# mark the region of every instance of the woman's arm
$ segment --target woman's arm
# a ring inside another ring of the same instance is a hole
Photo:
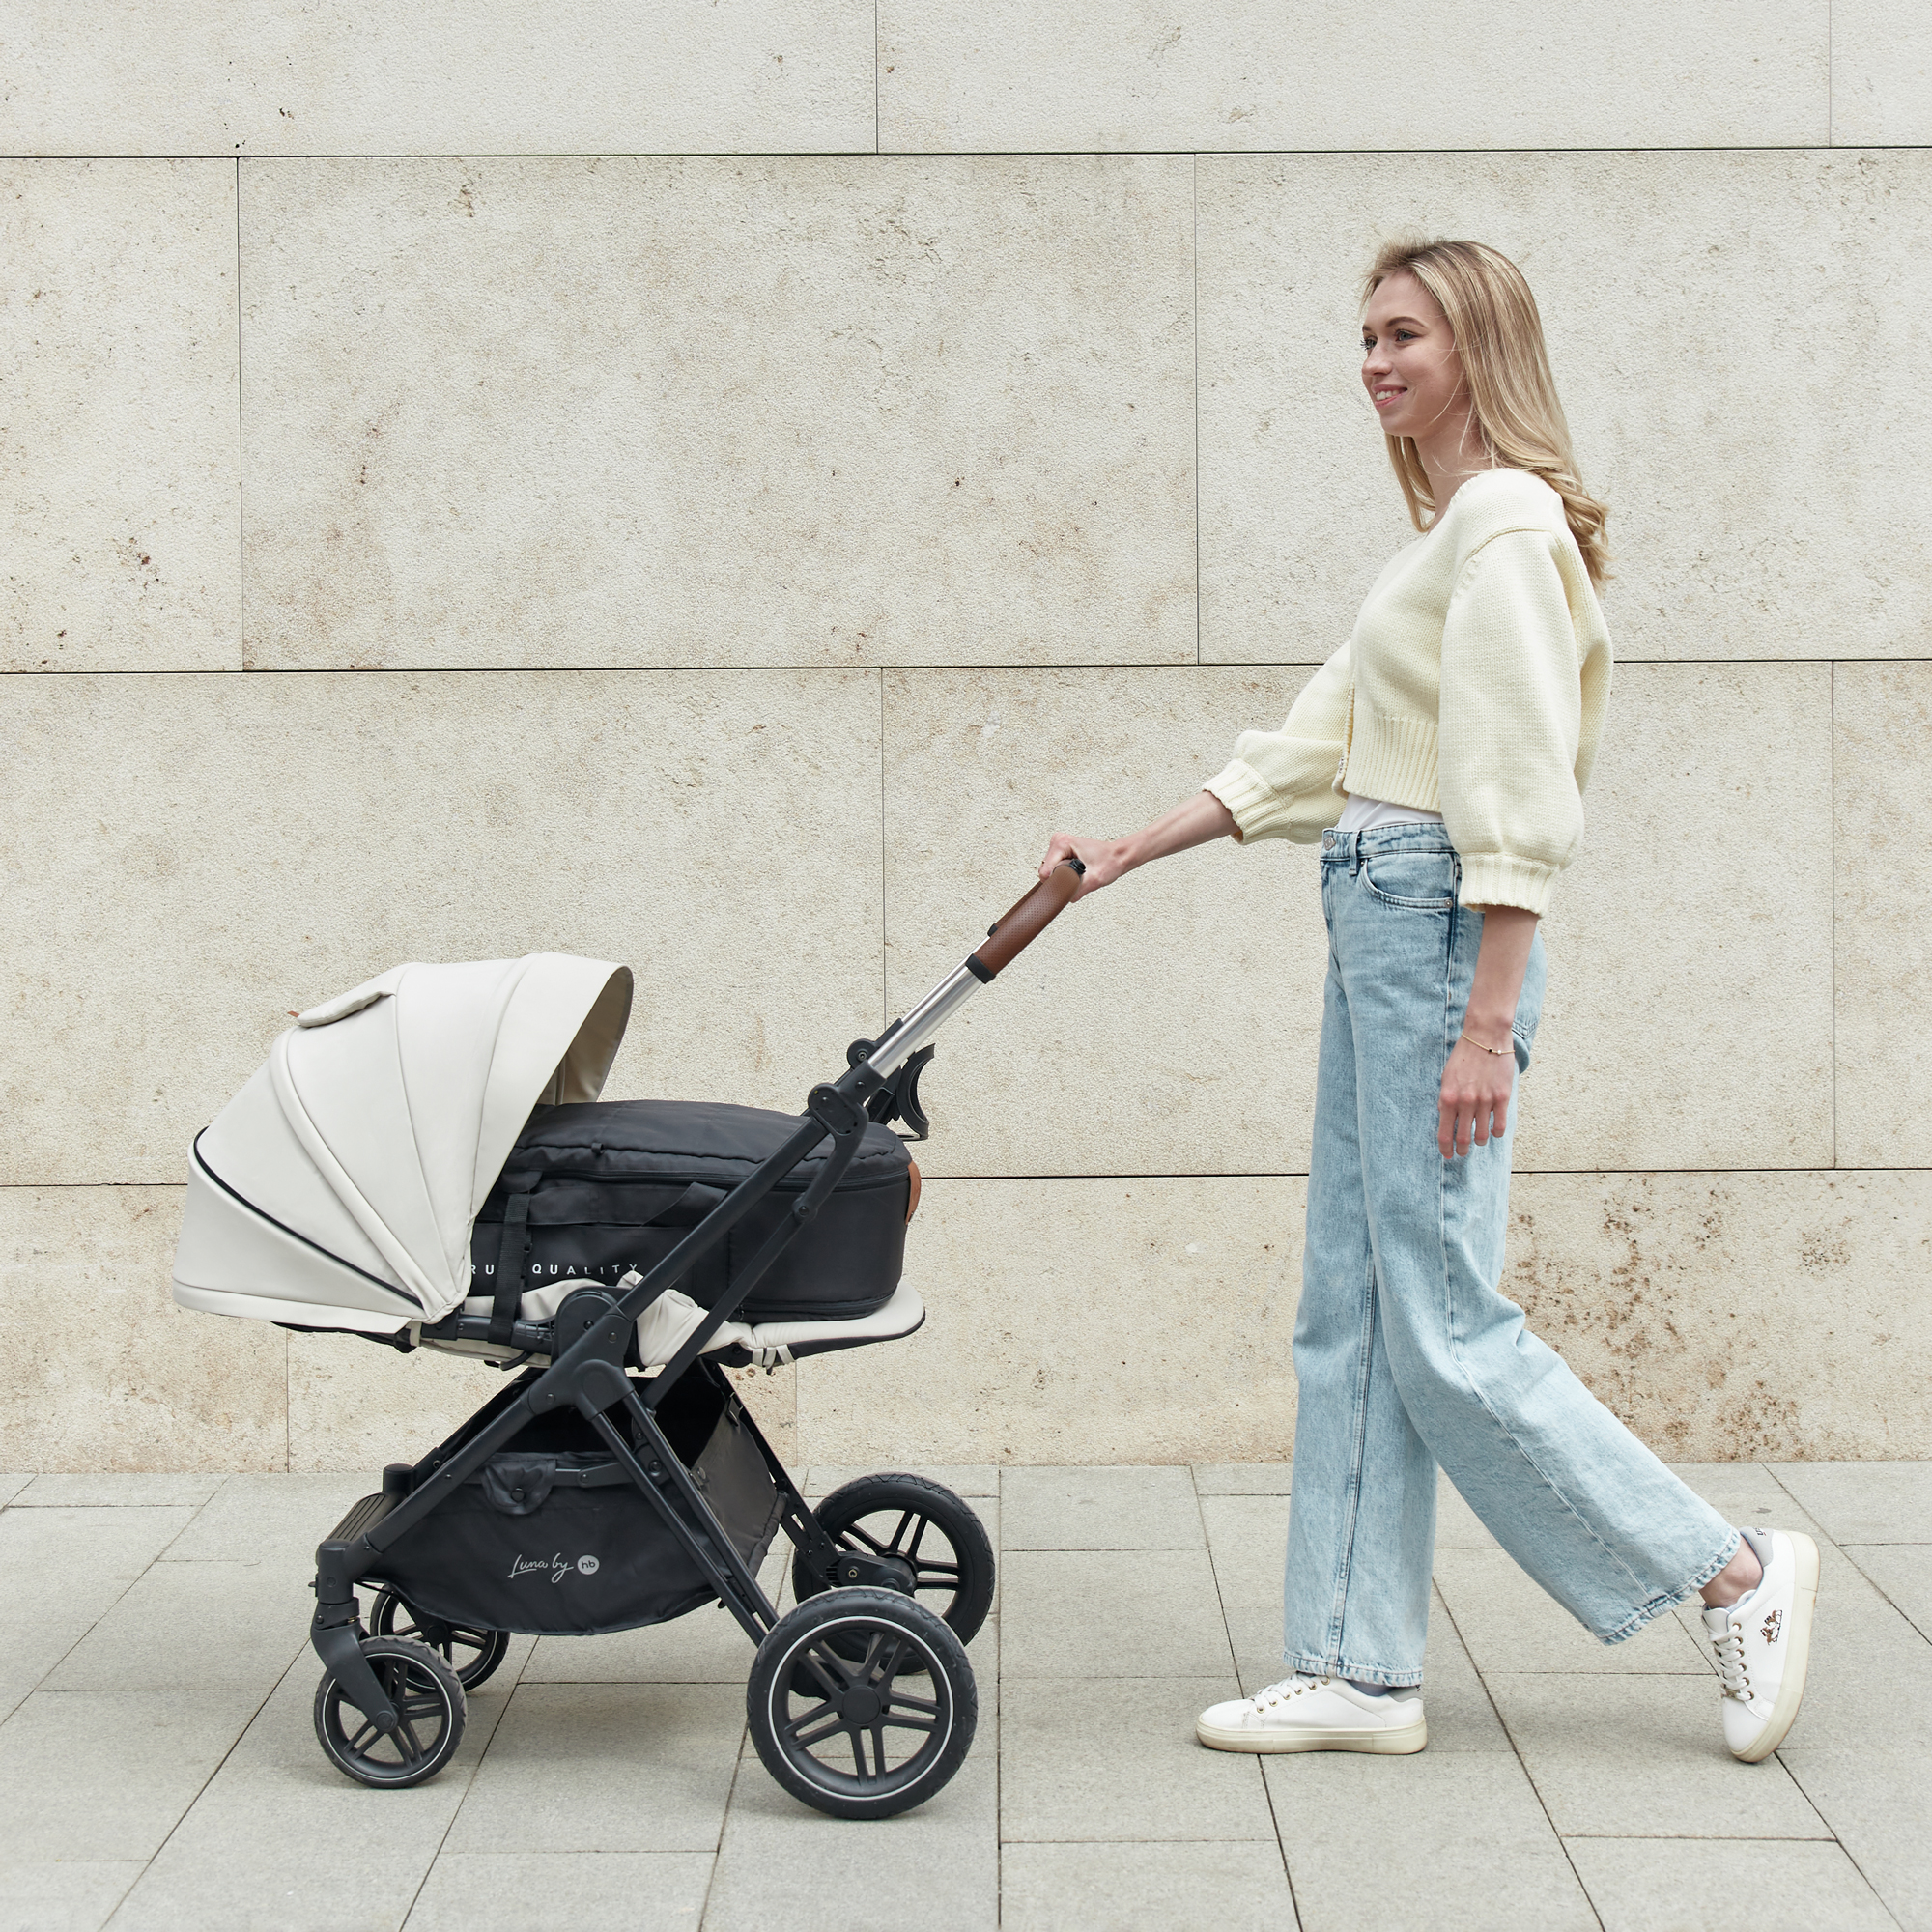
[[[1077,858],[1086,868],[1076,898],[1097,890],[1151,860],[1197,846],[1220,837],[1239,837],[1234,815],[1218,798],[1204,789],[1140,830],[1122,838],[1095,838],[1062,833],[1053,834],[1038,872],[1043,880],[1067,857]]]
[[[1441,1086],[1438,1122],[1438,1146],[1442,1156],[1461,1155],[1505,1132],[1516,1069],[1512,1029],[1539,917],[1515,905],[1483,906],[1484,925],[1470,997],[1463,1016],[1463,1030],[1469,1037],[1459,1038],[1449,1056]]]

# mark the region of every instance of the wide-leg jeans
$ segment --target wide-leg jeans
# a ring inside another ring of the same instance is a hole
[[[1440,826],[1409,824],[1324,837],[1321,872],[1329,941],[1302,1289],[1293,1347],[1299,1392],[1286,1577],[1285,1656],[1291,1670],[1397,1686],[1421,1682],[1429,1604],[1438,1464],[1514,1560],[1605,1643],[1621,1640],[1717,1575],[1737,1549],[1738,1534],[1604,1408],[1501,1293],[1515,1105],[1506,1135],[1446,1159],[1436,1144],[1440,1081],[1471,991],[1483,915],[1460,903],[1461,863]],[[1528,1068],[1547,970],[1538,936],[1513,1027],[1518,1076]]]

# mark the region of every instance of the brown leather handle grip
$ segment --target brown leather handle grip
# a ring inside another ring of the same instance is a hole
[[[1024,950],[1073,898],[1084,871],[1073,860],[1063,860],[1047,880],[1038,882],[998,921],[973,957],[987,978],[998,973]]]

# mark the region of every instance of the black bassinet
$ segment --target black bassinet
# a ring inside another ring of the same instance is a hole
[[[644,1273],[798,1128],[797,1117],[729,1104],[637,1100],[540,1107],[520,1136],[475,1224],[471,1248],[471,1293],[494,1296],[505,1266],[520,1277],[520,1292],[576,1277],[614,1284],[630,1269]],[[839,1320],[868,1315],[888,1303],[899,1282],[910,1201],[911,1162],[903,1142],[890,1128],[874,1124],[816,1218],[791,1242],[736,1314],[742,1321]],[[827,1151],[822,1145],[698,1262],[678,1287],[703,1307],[715,1304],[819,1172]]]

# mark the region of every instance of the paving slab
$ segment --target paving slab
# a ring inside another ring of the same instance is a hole
[[[43,1474],[33,1477],[13,1501],[17,1508],[51,1507],[60,1508],[189,1505],[197,1508],[212,1498],[228,1478],[215,1474],[120,1473]]]
[[[0,1515],[0,1716],[23,1699],[135,1582],[158,1554],[175,1543],[195,1514],[189,1506],[115,1509],[9,1509]]]
[[[192,1524],[167,1554],[176,1561],[285,1561],[304,1565],[312,1576],[314,1551],[354,1502],[381,1488],[377,1474],[246,1474],[229,1477],[195,1516]]]
[[[1203,1547],[1204,1533],[1190,1470],[1184,1466],[1123,1467],[1042,1466],[1007,1469],[1002,1483],[1003,1548],[1009,1550],[1113,1550],[1191,1549]]]
[[[1932,1639],[1932,1544],[1844,1545],[1843,1553],[1903,1617],[1910,1622],[1921,1637]]]
[[[144,1868],[142,1861],[98,1861],[88,1860],[0,1864],[0,1932],[99,1932]]]
[[[744,1730],[744,1694],[739,1686],[703,1684],[521,1684],[448,1834],[450,1852],[626,1852],[712,1851],[718,1842]]]
[[[1000,1923],[1010,1932],[1064,1932],[1064,1928],[1104,1926],[1116,1932],[1174,1932],[1174,1927],[1211,1926],[1218,1932],[1277,1932],[1295,1923],[1294,1905],[1277,1843],[1158,1842],[1150,1844],[1009,1843],[1003,1851],[1000,1874]]]
[[[31,1473],[21,1472],[0,1472],[0,1509],[7,1506],[35,1479]]]
[[[452,1762],[435,1778],[410,1790],[371,1791],[345,1777],[325,1759],[313,1732],[312,1708],[321,1666],[298,1659],[127,1898],[112,1921],[114,1932],[373,1932],[400,1926],[427,1875],[506,1705],[522,1651],[515,1648],[497,1676],[469,1695],[465,1736]]]
[[[1932,1543],[1932,1461],[1888,1463],[1776,1463],[1767,1465],[1835,1543]]]
[[[1618,1675],[1674,1673],[1709,1678],[1714,1668],[1708,1657],[1675,1618],[1664,1614],[1621,1643],[1603,1645],[1500,1549],[1437,1548],[1435,1578],[1471,1658],[1486,1676],[1492,1671],[1589,1672]]]
[[[1761,1838],[1829,1838],[1830,1831],[1776,1758],[1751,1766],[1732,1758],[1723,1745],[1718,1690],[1713,1677],[1485,1672],[1485,1680],[1517,1749],[1558,1833],[1619,1837]]]
[[[152,1858],[226,1757],[259,1707],[260,1698],[244,1693],[203,1690],[190,1697],[167,1691],[34,1692],[0,1726],[0,1861],[80,1860],[125,1861]]]
[[[906,1471],[884,1466],[838,1465],[812,1465],[800,1487],[810,1498],[821,1498],[847,1482],[877,1473],[911,1473],[924,1477],[970,1500],[1000,1495],[1001,1468],[994,1464],[923,1466]]]
[[[999,1923],[998,1739],[983,1711],[973,1751],[951,1782],[922,1807],[890,1820],[855,1821],[832,1818],[793,1799],[772,1780],[747,1738],[704,1916],[705,1932],[762,1932],[778,1923],[796,1932],[896,1932],[910,1922],[941,1932],[977,1932]]]
[[[1004,1840],[1058,1843],[1187,1840],[1274,1842],[1274,1829],[1257,1760],[1248,1755],[1206,1750],[1194,1738],[1194,1720],[1204,1707],[1239,1693],[1232,1674],[1170,1679],[1011,1679],[1004,1684],[1001,1716],[1001,1816]]]
[[[1605,1932],[1704,1932],[1733,1923],[1762,1932],[1889,1932],[1895,1922],[1842,1847],[1828,1841],[1750,1840],[1714,1841],[1575,1837],[1565,1845]]]
[[[1463,1751],[1512,1751],[1509,1739],[1485,1685],[1458,1633],[1452,1616],[1437,1591],[1433,1598],[1424,1666],[1425,1709],[1429,1730],[1429,1752],[1434,1755]]]
[[[1531,1784],[1512,1756],[1436,1756],[1432,1749],[1407,1758],[1341,1753],[1284,1754],[1261,1759],[1294,1889],[1302,1932],[1386,1932],[1386,1928],[1469,1928],[1469,1932],[1593,1932],[1596,1920]]]
[[[184,1562],[156,1561],[65,1656],[43,1684],[48,1690],[190,1690],[232,1689],[264,1701],[307,1644],[313,1599],[306,1585],[282,1565]]]
[[[1879,1897],[1907,1932],[1932,1932],[1932,1764],[1922,1747],[1894,1746],[1876,1739],[1861,1748],[1842,1750],[1786,1749],[1778,1753],[1786,1768]]]
[[[1286,1496],[1263,1493],[1206,1496],[1200,1500],[1211,1565],[1237,1672],[1245,1689],[1280,1679],[1286,1668],[1283,1657],[1283,1591],[1289,1500]]]
[[[1292,1463],[1224,1463],[1192,1465],[1196,1492],[1199,1496],[1290,1495]]]
[[[407,1932],[478,1932],[478,1928],[515,1926],[518,1932],[658,1932],[662,1929],[698,1926],[714,1863],[710,1853],[611,1854],[446,1853],[437,1859],[406,1920]]]
[[[1022,1677],[1159,1678],[1231,1673],[1233,1657],[1206,1548],[1198,1550],[1136,1551],[1010,1551],[1003,1557],[1001,1669],[1007,1682]]]

